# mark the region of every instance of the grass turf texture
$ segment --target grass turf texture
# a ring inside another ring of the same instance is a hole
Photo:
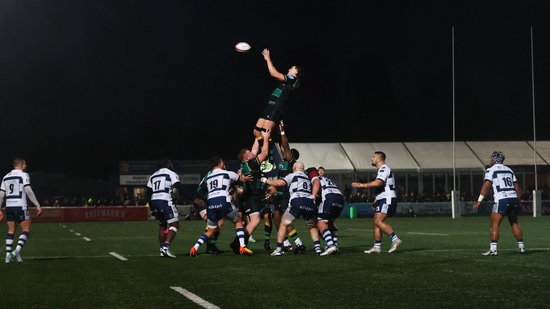
[[[0,286],[2,308],[60,308],[71,307],[150,308],[164,306],[183,308],[201,308],[169,287],[180,286],[222,308],[278,308],[282,307],[305,308],[362,308],[381,305],[391,308],[464,308],[468,307],[537,308],[548,306],[550,275],[550,218],[520,217],[528,252],[522,255],[517,253],[517,246],[506,220],[502,226],[498,257],[480,256],[488,247],[488,217],[471,217],[456,219],[432,217],[428,218],[390,218],[390,222],[404,242],[396,254],[365,255],[362,251],[372,246],[372,219],[338,220],[340,254],[321,258],[312,253],[312,243],[300,220],[297,225],[300,236],[309,249],[305,255],[272,257],[263,248],[263,230],[261,225],[253,236],[259,241],[250,245],[256,256],[234,256],[227,247],[235,233],[230,224],[225,225],[217,246],[226,252],[221,256],[200,255],[196,258],[187,257],[188,251],[204,228],[204,223],[197,221],[182,221],[172,251],[179,256],[175,259],[158,257],[157,225],[153,222],[34,224],[31,237],[22,253],[24,263],[2,264]],[[115,251],[129,260],[121,261],[107,253]],[[391,242],[384,236],[383,249],[386,253]],[[82,237],[91,238],[90,242],[84,241]]]

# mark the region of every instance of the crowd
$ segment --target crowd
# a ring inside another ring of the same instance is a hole
[[[145,201],[143,197],[139,196],[135,198],[125,197],[100,197],[98,198],[90,196],[92,197],[61,197],[45,198],[40,201],[42,206],[53,207],[98,207],[121,206],[145,206]]]

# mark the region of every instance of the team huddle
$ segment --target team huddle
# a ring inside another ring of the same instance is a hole
[[[254,140],[251,148],[239,150],[240,167],[237,172],[227,170],[224,160],[219,156],[213,156],[210,160],[211,169],[203,178],[196,191],[187,190],[180,181],[169,160],[162,160],[160,169],[148,178],[145,200],[158,223],[159,256],[176,258],[169,248],[179,230],[179,215],[173,200],[174,191],[192,201],[202,219],[206,221],[206,228],[189,251],[190,256],[197,257],[199,248],[206,243],[206,254],[222,254],[216,245],[223,224],[227,219],[233,223],[236,235],[230,246],[234,254],[253,255],[248,245],[256,228],[264,221],[264,248],[274,256],[279,256],[291,251],[296,254],[306,251],[306,246],[298,234],[294,226],[296,218],[303,218],[313,244],[313,251],[320,256],[338,253],[338,230],[336,222],[342,211],[345,203],[343,195],[336,184],[326,176],[324,167],[307,167],[299,160],[299,151],[290,148],[283,121],[284,106],[291,92],[299,87],[303,69],[294,65],[286,74],[280,73],[272,63],[269,50],[265,49],[262,53],[270,75],[280,82],[271,95],[253,130]],[[8,226],[5,263],[13,261],[22,262],[21,251],[30,235],[30,217],[27,205],[27,197],[36,207],[39,216],[41,208],[31,188],[25,160],[16,158],[13,163],[13,170],[2,179],[0,191],[0,207],[6,202],[6,219]],[[514,172],[504,164],[504,155],[496,150],[491,157],[490,167],[487,171],[478,201],[474,206],[475,210],[492,188],[495,204],[491,215],[490,250],[483,254],[489,256],[497,255],[499,228],[504,216],[508,217],[520,253],[525,252],[522,230],[518,223],[517,214],[521,192]],[[385,162],[386,154],[381,151],[375,151],[370,162],[378,171],[375,180],[365,183],[354,182],[350,185],[355,188],[372,188],[377,191],[373,207],[373,246],[363,253],[377,254],[382,252],[381,242],[384,234],[392,241],[388,253],[394,253],[403,242],[386,220],[396,212],[397,203],[395,178],[391,169]],[[13,250],[16,222],[20,225],[22,232]],[[276,227],[276,247],[271,248],[272,227]],[[5,216],[0,211],[0,221]]]

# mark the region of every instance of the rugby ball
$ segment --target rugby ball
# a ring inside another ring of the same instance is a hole
[[[235,45],[235,50],[238,52],[245,53],[243,52],[248,52],[251,48],[250,44],[249,44],[246,42],[240,42]]]

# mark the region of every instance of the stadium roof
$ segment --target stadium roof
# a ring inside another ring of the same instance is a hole
[[[306,166],[322,166],[328,170],[335,171],[372,171],[371,162],[371,156],[373,152],[379,150],[385,152],[387,156],[387,163],[395,170],[444,170],[453,168],[453,142],[402,142],[400,143],[291,143],[291,147],[296,148],[300,153],[300,159]],[[455,168],[462,170],[483,170],[488,163],[490,154],[497,149],[505,154],[506,159],[505,164],[513,166],[525,166],[534,165],[535,151],[535,144],[531,141],[490,141],[482,142],[463,141],[455,143]],[[550,166],[550,141],[536,141],[536,159],[537,165]]]

